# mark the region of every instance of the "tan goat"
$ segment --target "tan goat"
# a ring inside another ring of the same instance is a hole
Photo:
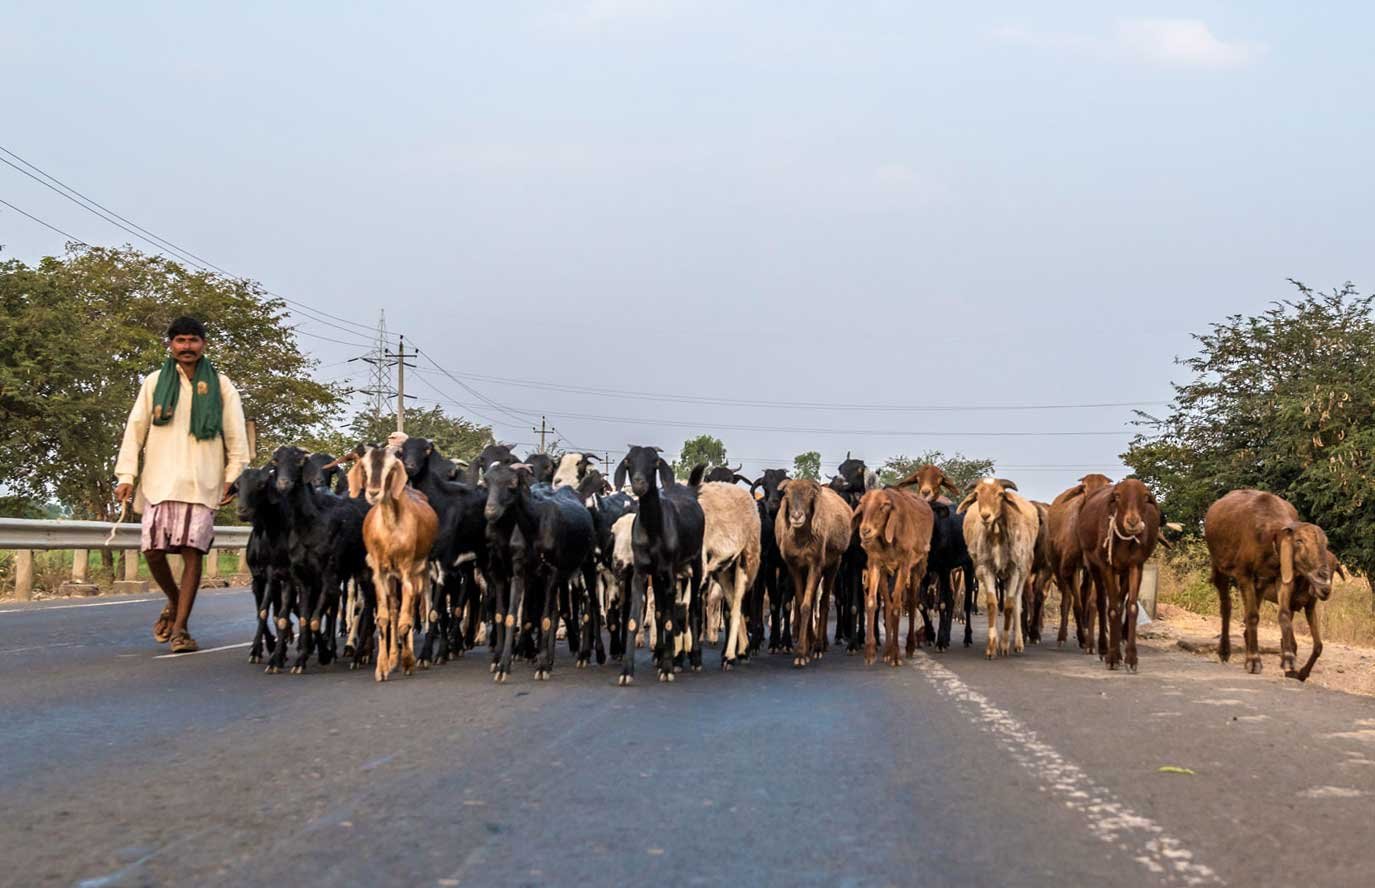
[[[1021,612],[1023,585],[1032,567],[1039,522],[1037,508],[1016,493],[1016,485],[1003,479],[985,478],[978,482],[957,509],[964,514],[963,532],[988,613],[989,626],[986,654],[988,658],[1023,651]],[[998,626],[999,591],[1003,591],[1002,600],[1003,631],[1000,637]]]
[[[375,675],[377,681],[385,681],[400,663],[405,674],[411,675],[415,666],[413,637],[419,602],[423,601],[428,579],[428,559],[438,528],[437,514],[423,494],[407,486],[407,473],[395,450],[389,447],[367,449],[348,474],[350,494],[355,497],[362,491],[372,506],[364,519],[363,532],[368,562],[374,573],[376,592],[377,657]]]
[[[743,603],[759,569],[761,553],[761,523],[758,508],[751,494],[733,483],[711,482],[700,486],[698,500],[703,510],[705,522],[702,556],[705,576],[721,589],[723,618],[727,621],[727,639],[722,651],[722,670],[730,670],[736,659],[748,651],[748,635],[743,626]]]

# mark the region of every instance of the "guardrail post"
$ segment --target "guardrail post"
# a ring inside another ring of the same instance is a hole
[[[219,573],[219,551],[213,548],[206,554],[204,567],[203,576],[211,578],[218,577]]]
[[[139,551],[135,549],[124,551],[124,579],[127,581],[137,581],[139,569]]]
[[[237,574],[248,574],[248,569],[246,551],[246,547],[238,550]]]
[[[73,565],[71,578],[74,583],[80,583],[85,581],[87,575],[88,563],[88,550],[82,549],[73,550]]]
[[[33,564],[33,552],[29,550],[18,550],[15,554],[15,593],[18,600],[24,601],[31,600],[32,596]]]

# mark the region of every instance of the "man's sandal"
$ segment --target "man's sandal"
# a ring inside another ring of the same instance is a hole
[[[195,640],[186,632],[182,631],[175,634],[171,639],[170,649],[172,653],[189,653],[198,651],[199,647]]]
[[[175,614],[170,604],[164,607],[159,617],[153,625],[152,633],[155,640],[159,644],[168,642],[172,635],[171,628],[175,618]]]

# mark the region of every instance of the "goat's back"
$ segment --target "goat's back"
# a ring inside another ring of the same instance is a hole
[[[1251,489],[1240,489],[1229,492],[1211,505],[1204,517],[1204,534],[1214,569],[1230,576],[1243,572],[1255,575],[1274,575],[1278,573],[1278,555],[1272,542],[1282,528],[1299,520],[1296,508],[1283,498],[1267,492]]]
[[[761,546],[761,522],[757,505],[750,493],[731,482],[710,482],[702,484],[697,496],[704,515],[703,559],[707,573],[713,572],[722,564],[737,559],[745,566],[748,582],[752,582],[759,566]]]

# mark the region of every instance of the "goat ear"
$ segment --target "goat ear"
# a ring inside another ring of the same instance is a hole
[[[391,465],[391,471],[389,495],[394,499],[400,499],[403,495],[408,479],[404,466],[399,460],[394,460]]]
[[[939,487],[949,490],[953,495],[958,496],[962,492],[958,486],[946,476],[943,475]]]
[[[1294,560],[1293,547],[1295,524],[1289,524],[1278,533],[1277,543],[1280,565],[1280,582],[1285,585],[1291,585],[1294,580]]]
[[[884,531],[884,538],[886,543],[891,546],[895,542],[901,519],[897,509],[890,509],[888,519]]]
[[[751,483],[749,479],[736,473],[732,475],[733,477],[732,483]]]
[[[780,493],[786,490],[793,479],[785,479],[780,482],[777,489],[778,489]]]
[[[672,470],[668,463],[660,457],[657,464],[657,470],[661,485],[665,489],[672,487],[674,483],[674,478]]]
[[[1340,575],[1343,580],[1349,579],[1339,560],[1334,559],[1334,564],[1332,573],[1335,575]]]
[[[963,514],[969,507],[977,497],[977,492],[972,492],[964,498],[956,508],[956,513]]]
[[[363,461],[359,460],[354,462],[347,475],[349,495],[351,499],[358,497],[362,490],[365,483]]]
[[[616,490],[620,490],[624,487],[627,471],[626,459],[622,459],[615,469],[614,478],[614,486]]]
[[[862,504],[854,507],[852,514],[851,527],[852,534],[857,533],[862,522],[864,512]]]

